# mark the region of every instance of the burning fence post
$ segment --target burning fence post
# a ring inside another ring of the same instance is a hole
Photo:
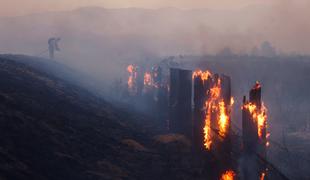
[[[170,113],[169,122],[169,128],[171,132],[176,133],[180,133],[184,134],[189,137],[191,137],[192,133],[191,115],[192,85],[192,71],[170,68],[170,84],[169,107],[169,115]]]
[[[243,127],[243,140],[244,148],[245,152],[251,153],[252,152],[258,152],[261,157],[266,158],[266,146],[268,145],[267,138],[267,124],[266,109],[262,102],[261,97],[261,86],[257,81],[255,85],[252,89],[251,89],[249,94],[250,98],[248,102],[244,96],[243,109],[242,107],[243,115],[242,123]]]
[[[231,141],[231,135],[230,131],[231,127],[231,118],[230,118],[232,102],[231,91],[231,81],[229,76],[215,74],[213,75],[208,71],[204,72],[199,70],[193,73],[194,89],[194,100],[193,123],[193,138],[194,150],[201,152],[212,151],[212,153],[219,162],[218,166],[222,168],[219,173],[228,169],[233,169],[233,161],[231,155],[232,150]],[[224,174],[222,177],[229,177],[233,178],[232,173]]]
[[[229,158],[228,156],[232,150],[231,145],[230,128],[231,124],[230,120],[231,106],[231,82],[230,77],[223,75],[219,75],[217,74],[213,75],[209,72],[195,71],[193,75],[194,85],[194,110],[193,114],[194,132],[193,131],[194,136],[193,141],[196,149],[201,150],[211,150],[211,149],[219,154],[226,154],[224,159],[227,165],[229,163],[230,156]]]
[[[266,146],[268,145],[267,138],[267,119],[266,112],[267,110],[262,102],[261,97],[261,86],[257,81],[255,85],[250,91],[249,96],[250,98],[248,102],[245,96],[243,100],[242,113],[242,124],[243,148],[245,157],[247,157],[247,161],[251,160],[252,164],[256,164],[254,169],[249,169],[249,167],[243,167],[244,173],[245,178],[251,177],[255,173],[254,177],[259,177],[261,173],[265,173],[266,168],[263,162],[260,166],[256,157],[259,156],[258,160],[259,159],[266,159]]]

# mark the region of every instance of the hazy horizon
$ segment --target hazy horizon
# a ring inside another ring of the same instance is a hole
[[[119,0],[93,0],[89,1],[83,0],[68,0],[64,1],[54,0],[47,0],[38,2],[37,0],[27,0],[27,3],[23,2],[19,0],[0,0],[2,5],[0,8],[0,16],[18,16],[36,13],[40,13],[50,11],[64,11],[71,10],[83,7],[94,6],[102,7],[110,9],[119,8],[140,8],[155,9],[171,7],[175,8],[184,9],[199,9],[203,8],[218,10],[220,9],[225,10],[237,9],[252,5],[271,5],[277,2],[278,0],[267,1],[251,0],[237,0],[233,1],[217,0],[196,0],[192,1],[184,0],[179,0],[168,2],[164,0],[148,0],[150,1],[136,0],[125,1]]]

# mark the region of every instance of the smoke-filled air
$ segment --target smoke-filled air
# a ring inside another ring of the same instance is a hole
[[[133,0],[47,0],[43,1],[29,0],[0,0],[0,179],[90,180],[109,179],[167,179],[256,180],[305,180],[310,179],[310,68],[310,2],[306,0],[237,0],[233,1],[217,0]]]

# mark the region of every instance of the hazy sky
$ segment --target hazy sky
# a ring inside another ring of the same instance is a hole
[[[276,0],[0,0],[0,16],[14,16],[47,11],[64,10],[74,9],[78,7],[89,6],[102,6],[108,8],[116,8],[135,7],[154,8],[171,7],[175,7],[185,9],[199,8],[222,9],[229,9],[238,8],[249,5],[256,4],[264,4],[269,3]]]

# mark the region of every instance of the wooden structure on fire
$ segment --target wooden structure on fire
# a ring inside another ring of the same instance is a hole
[[[243,156],[246,162],[253,164],[253,166],[249,166],[245,165],[242,169],[243,174],[242,176],[247,179],[251,179],[251,177],[259,177],[261,173],[265,173],[266,169],[266,162],[258,162],[266,159],[267,133],[267,128],[266,121],[265,110],[262,103],[261,96],[261,86],[257,81],[256,83],[249,93],[249,102],[244,95],[243,99],[242,114],[242,130],[243,152]],[[258,120],[261,116],[262,120]]]
[[[170,71],[170,82],[169,105],[169,128],[170,132],[174,133],[178,133],[186,135],[187,137],[191,137],[192,133],[191,113],[192,91],[192,71],[188,70],[177,69],[171,68]]]
[[[230,116],[231,110],[231,81],[230,76],[214,74],[216,75],[207,74],[194,74],[194,100],[193,123],[193,143],[196,151],[201,152],[208,150],[215,152],[219,155],[226,164],[230,164],[231,157],[226,157],[231,154],[232,149],[231,140],[231,120]],[[227,117],[227,121],[225,125],[225,132],[221,132],[219,126],[220,110],[219,104],[222,103],[224,107],[222,107],[225,112],[224,113]],[[206,142],[206,133],[208,133],[209,139],[210,142]],[[207,124],[209,120],[209,130],[205,129]]]

